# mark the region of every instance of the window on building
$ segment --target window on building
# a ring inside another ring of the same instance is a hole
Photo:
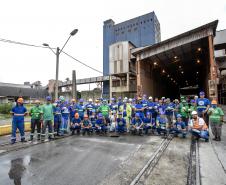
[[[138,25],[138,22],[135,24]]]
[[[124,31],[122,31],[121,34],[124,34]]]
[[[143,22],[146,23],[145,19]]]
[[[140,23],[142,24],[142,20]]]
[[[137,29],[137,27],[135,27],[134,30],[135,32]]]
[[[152,17],[151,20],[152,22]]]
[[[128,32],[131,32],[131,29],[128,29]]]

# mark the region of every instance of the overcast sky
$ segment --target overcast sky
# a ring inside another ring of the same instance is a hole
[[[116,24],[123,21],[154,11],[160,23],[162,40],[166,39],[217,19],[219,22],[217,30],[226,29],[226,0],[133,0],[44,0],[38,0],[34,1],[28,0],[1,0],[0,23],[0,38],[23,42],[31,44],[40,45],[45,42],[52,47],[62,47],[68,37],[70,32],[75,28],[79,29],[78,33],[70,40],[64,50],[66,52],[85,63],[101,71],[103,63],[103,21],[110,18],[114,20]],[[34,82],[40,80],[45,86],[49,79],[55,78],[55,55],[48,49],[30,47],[0,42],[0,82],[19,83],[26,81]],[[88,77],[99,76],[100,74],[79,64],[70,58],[61,53],[60,58],[60,70],[59,79],[63,80],[68,77],[71,79],[73,68],[77,73],[77,78],[84,78]],[[83,86],[78,88],[88,88]]]

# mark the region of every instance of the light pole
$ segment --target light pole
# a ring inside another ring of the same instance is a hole
[[[56,49],[56,53],[49,45],[50,44],[44,43],[43,42],[43,46],[48,47],[56,56],[56,72],[55,87],[55,100],[59,99],[58,98],[58,83],[59,67],[59,56],[68,42],[71,37],[75,35],[78,31],[78,29],[74,29],[70,34],[69,38],[66,41],[61,50],[58,46]]]

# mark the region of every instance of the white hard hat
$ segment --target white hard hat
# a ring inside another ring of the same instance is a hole
[[[126,98],[125,96],[124,100],[128,100],[127,96]]]
[[[91,102],[93,101],[90,97],[88,101]]]
[[[191,115],[192,114],[193,115],[197,115],[198,114],[197,111],[192,111]]]
[[[152,99],[154,98],[151,96],[149,96],[149,100]]]
[[[129,102],[132,102],[132,98],[129,98]]]

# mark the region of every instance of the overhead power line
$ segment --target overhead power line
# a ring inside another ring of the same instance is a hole
[[[44,49],[48,48],[52,49],[56,49],[57,48],[52,48],[40,45],[29,44],[27,43],[15,41],[7,39],[0,38],[0,42],[2,42],[14,44],[26,46],[40,48],[44,48]],[[90,66],[79,60],[75,58],[69,54],[63,51],[62,51],[63,53],[74,60],[83,65],[99,73],[103,74],[104,73]]]
[[[14,41],[6,39],[0,38],[0,41],[3,42],[14,44],[16,44],[20,45],[33,47],[40,48],[47,48],[45,46],[39,45],[30,44],[16,41]]]
[[[99,73],[103,74],[104,73],[86,64],[75,58],[67,53],[63,51],[62,50],[63,53],[74,60],[87,67]]]

